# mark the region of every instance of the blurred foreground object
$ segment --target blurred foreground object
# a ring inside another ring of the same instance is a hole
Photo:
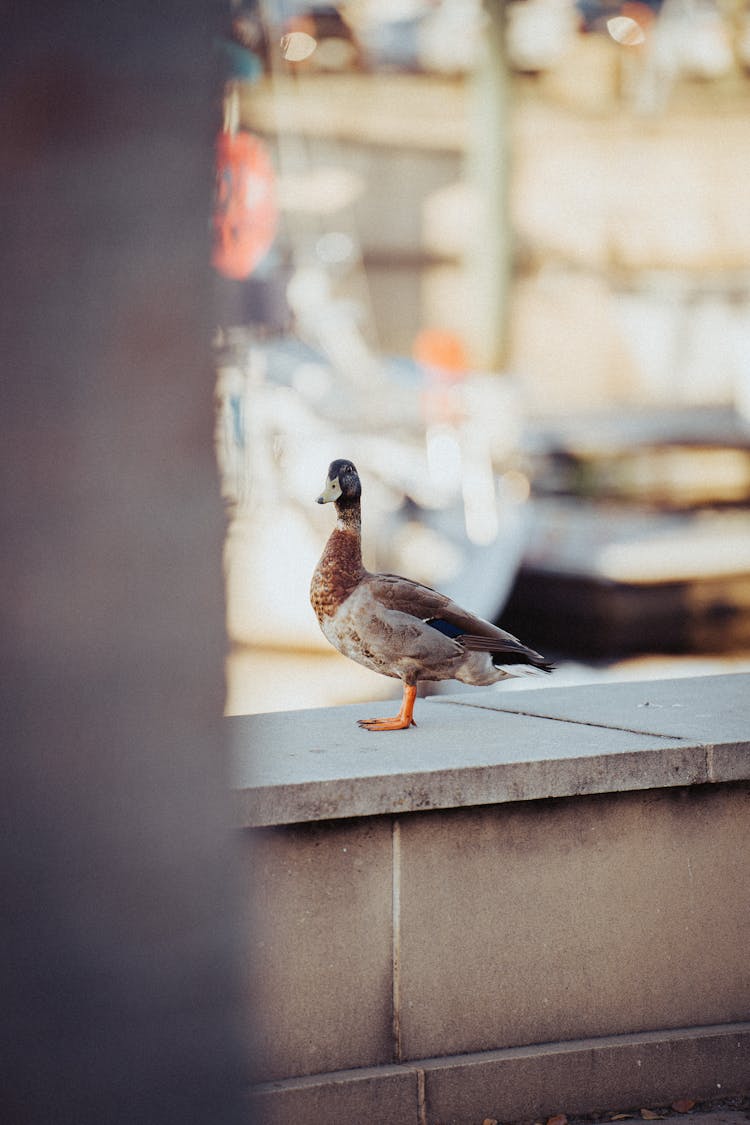
[[[246,1062],[241,1023],[239,898],[222,729],[224,632],[220,558],[224,527],[211,439],[209,211],[213,88],[209,3],[126,4],[103,1],[41,7],[5,6],[0,37],[0,191],[4,220],[2,291],[2,522],[3,674],[1,678],[4,766],[1,794],[4,847],[0,969],[4,1019],[0,1060],[3,1122],[12,1125],[239,1125],[248,1121],[242,1090]]]

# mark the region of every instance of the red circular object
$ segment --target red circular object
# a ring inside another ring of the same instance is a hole
[[[241,131],[233,134],[224,132],[219,135],[217,145],[216,186],[213,220],[213,241],[212,264],[224,276],[235,279],[247,278],[267,252],[275,238],[278,222],[274,172],[271,160],[263,143],[251,134]]]

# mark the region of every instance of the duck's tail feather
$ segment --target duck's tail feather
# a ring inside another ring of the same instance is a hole
[[[516,662],[511,663],[504,659],[504,654],[493,654],[492,661],[493,666],[499,670],[505,671],[507,675],[516,677],[523,676],[536,676],[539,672],[550,673],[555,670],[555,665],[551,662],[545,661],[541,664],[520,663]]]
[[[555,666],[553,662],[549,661],[536,651],[524,645],[507,633],[502,647],[498,646],[496,639],[474,635],[465,634],[457,638],[465,649],[472,651],[485,651],[491,654],[492,662],[496,667],[509,666],[530,666],[535,669],[549,673],[553,671]]]

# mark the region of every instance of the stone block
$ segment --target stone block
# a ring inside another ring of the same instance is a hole
[[[247,856],[250,934],[250,1004],[254,1026],[253,1073],[261,1081],[392,1062],[392,907],[391,824],[387,819],[373,818],[365,822],[337,821],[244,833]]]
[[[419,1076],[416,1068],[383,1067],[294,1079],[255,1087],[250,1096],[251,1123],[255,1125],[360,1125],[419,1125]]]
[[[544,1045],[452,1059],[432,1060],[424,1064],[426,1113],[426,1125],[474,1125],[486,1118],[502,1121],[531,1121],[558,1113],[584,1114],[664,1105],[683,1095],[702,1100],[747,1091],[750,1071],[750,1025],[730,1027],[700,1028],[666,1034],[652,1033],[591,1042]]]
[[[720,745],[709,745],[706,749],[706,767],[708,780],[714,782],[737,781],[746,779],[750,770],[750,746],[746,742],[727,743]]]
[[[747,959],[750,901],[745,893],[750,862],[750,789],[738,784],[532,802],[403,817],[400,822],[399,921],[399,1016],[402,1058],[412,1059],[661,1028],[678,1028],[745,1019],[750,1011],[750,964]]]
[[[706,780],[706,750],[678,739],[619,729],[593,717],[587,722],[569,722],[496,708],[500,694],[480,692],[476,705],[425,701],[417,729],[381,736],[358,728],[355,718],[393,711],[393,702],[313,710],[302,713],[257,715],[227,720],[235,754],[235,797],[240,825],[251,826],[487,804],[591,792],[690,784]]]
[[[440,704],[454,702],[471,707],[480,707],[603,727],[610,727],[663,737],[679,738],[693,744],[715,745],[747,743],[750,732],[750,697],[747,674],[736,673],[722,675],[630,682],[600,683],[571,687],[550,687],[514,692],[487,691],[437,699]]]

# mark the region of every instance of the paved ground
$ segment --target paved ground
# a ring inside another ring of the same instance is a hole
[[[631,1110],[628,1116],[612,1113],[581,1118],[572,1116],[568,1120],[568,1125],[589,1125],[593,1122],[632,1121],[635,1125],[643,1121],[655,1120],[668,1125],[747,1125],[750,1120],[750,1097],[733,1097],[714,1102],[698,1102],[689,1112],[675,1113],[671,1106],[659,1107],[645,1107]],[[562,1125],[562,1122],[554,1122],[554,1125]]]

